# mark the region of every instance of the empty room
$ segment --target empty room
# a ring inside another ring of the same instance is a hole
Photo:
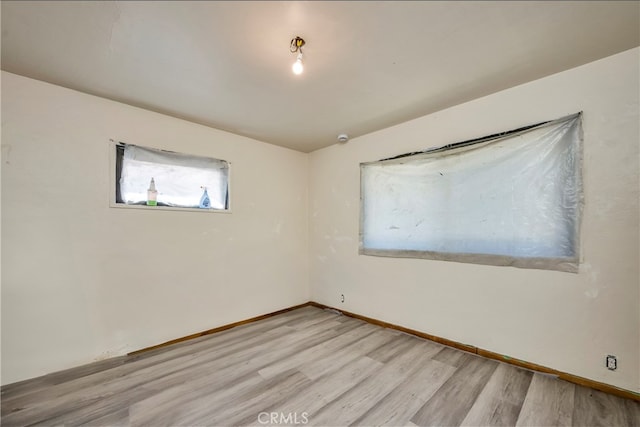
[[[1,1],[1,422],[3,426],[278,426],[640,426],[640,1]]]

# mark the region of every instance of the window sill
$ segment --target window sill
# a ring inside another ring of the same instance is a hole
[[[110,205],[111,208],[122,208],[126,209],[147,210],[162,210],[166,211],[187,212],[217,213],[229,214],[232,210],[216,209],[212,208],[208,209],[198,208],[188,208],[165,206],[159,206],[137,205],[127,205],[129,204],[111,202]]]

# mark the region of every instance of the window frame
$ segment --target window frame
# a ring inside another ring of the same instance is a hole
[[[161,205],[151,206],[144,204],[130,204],[117,202],[122,199],[117,193],[121,190],[117,184],[117,178],[121,175],[122,165],[122,160],[118,154],[118,147],[124,144],[131,145],[137,145],[128,143],[121,141],[109,139],[109,174],[110,178],[109,183],[109,207],[112,208],[142,210],[155,210],[185,212],[218,213],[228,214],[232,213],[232,189],[231,185],[232,177],[232,165],[231,161],[215,158],[217,160],[222,160],[226,162],[228,166],[227,189],[227,209],[206,209],[194,207],[182,207]],[[165,151],[172,153],[213,158],[209,156],[202,156],[198,154],[182,153],[155,147],[139,146],[143,148],[150,148]]]

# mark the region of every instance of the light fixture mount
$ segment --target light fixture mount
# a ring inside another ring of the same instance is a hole
[[[297,36],[291,40],[290,47],[290,51],[293,53],[300,51],[301,53],[301,49],[305,44],[305,40],[298,36]]]

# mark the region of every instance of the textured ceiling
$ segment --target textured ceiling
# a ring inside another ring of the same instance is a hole
[[[339,133],[348,133],[352,138],[610,55],[640,45],[640,3],[635,1],[449,2],[354,1],[304,2],[109,2],[2,2],[2,69],[12,72],[305,152],[334,144]],[[296,55],[289,53],[289,42],[297,34],[305,39],[304,55],[305,73],[296,77],[290,70]]]

